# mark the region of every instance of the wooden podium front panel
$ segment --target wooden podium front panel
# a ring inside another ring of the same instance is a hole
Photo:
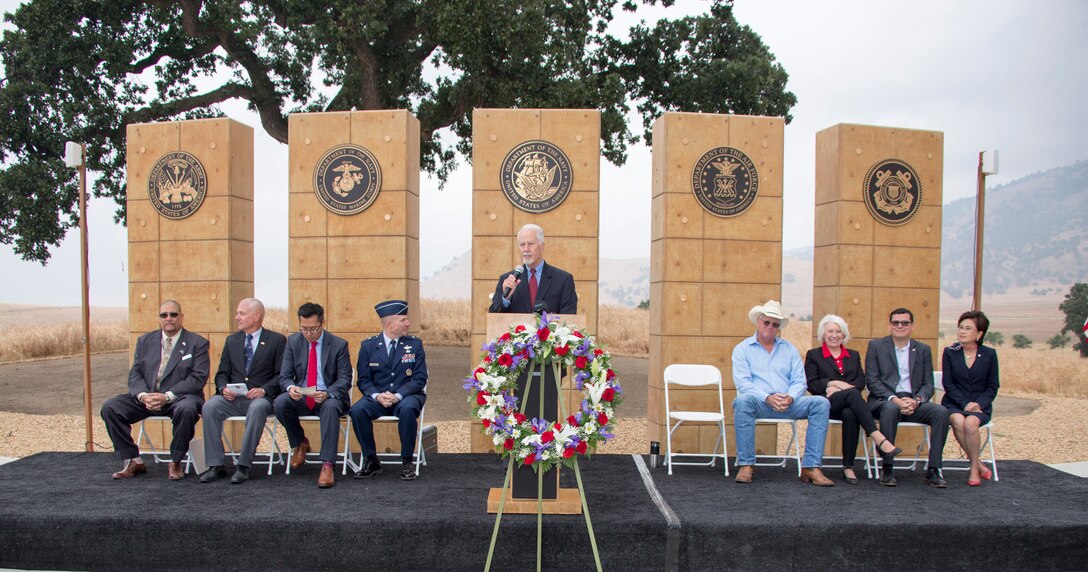
[[[470,368],[477,364],[479,347],[487,340],[487,313],[498,277],[521,263],[515,234],[525,224],[537,224],[545,230],[544,260],[574,275],[578,296],[578,311],[586,317],[585,327],[592,334],[597,333],[597,315],[599,260],[600,113],[596,110],[512,109],[475,109],[473,116],[472,332]],[[562,150],[570,163],[571,181],[570,192],[560,204],[548,211],[536,213],[517,208],[502,191],[501,167],[508,154],[523,143],[536,140],[545,141]],[[489,451],[491,447],[473,433],[473,452]]]
[[[897,306],[911,309],[915,317],[914,338],[937,350],[940,278],[941,215],[943,195],[943,136],[942,132],[846,124],[837,124],[816,134],[816,199],[813,316],[814,326],[827,313],[842,315],[852,332],[848,347],[864,356],[869,341],[889,335],[888,315]],[[918,176],[922,195],[915,214],[907,222],[889,225],[871,214],[865,203],[867,175],[879,162],[893,158],[908,164]],[[921,438],[921,432],[903,431],[896,444],[906,450],[914,450]],[[842,452],[837,430],[829,433],[828,451]],[[815,326],[812,344],[817,344]]]
[[[667,435],[663,383],[664,368],[673,363],[713,364],[721,370],[725,390],[725,414],[731,454],[735,453],[731,403],[735,394],[732,382],[731,359],[733,346],[754,333],[754,326],[747,320],[747,310],[770,299],[781,299],[782,177],[784,122],[781,118],[667,112],[654,123],[652,192],[650,342],[647,441],[659,441],[664,450]],[[748,156],[759,179],[756,197],[747,209],[734,216],[721,217],[703,208],[693,190],[693,174],[699,161],[712,150],[730,146]],[[710,453],[718,436],[713,427],[681,427],[673,436],[674,451]],[[718,410],[717,392],[688,389],[670,393],[670,401],[677,407],[708,411]],[[770,452],[775,446],[776,427],[760,427],[757,433],[757,450]]]
[[[406,110],[385,110],[381,111],[291,114],[290,118],[289,153],[289,315],[295,328],[295,311],[304,302],[320,303],[326,310],[326,329],[347,340],[353,360],[361,340],[382,331],[373,306],[386,299],[403,299],[409,302],[409,318],[415,330],[419,328],[419,121]],[[315,170],[323,155],[334,147],[347,144],[358,145],[372,154],[381,170],[381,187],[375,200],[362,211],[347,216],[329,211],[316,196],[314,186]]]

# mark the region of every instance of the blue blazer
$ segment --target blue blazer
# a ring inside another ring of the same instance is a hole
[[[352,381],[352,371],[347,341],[324,330],[321,340],[321,352],[319,360],[324,381],[329,397],[338,399],[350,407],[349,393]],[[306,383],[309,351],[309,343],[301,333],[295,332],[288,337],[280,370],[279,384],[282,391],[286,391],[293,385],[304,387]]]
[[[548,313],[573,314],[577,313],[577,297],[574,280],[571,274],[545,262],[542,268],[536,300],[538,303],[542,301],[546,304]],[[511,302],[508,308],[502,305],[502,284],[512,272],[506,272],[500,276],[492,300],[488,313],[533,313],[533,307],[529,292],[529,269],[523,266],[523,273],[519,283],[511,297]]]
[[[424,390],[428,377],[424,347],[420,338],[406,334],[398,339],[391,358],[383,336],[379,334],[363,340],[360,344],[357,363],[358,373],[358,386],[364,398],[387,391],[400,394],[402,398],[411,395],[418,395],[422,404],[427,399]]]
[[[987,416],[992,415],[992,403],[999,389],[999,369],[996,351],[988,346],[980,345],[974,362],[971,368],[967,367],[962,348],[958,342],[944,349],[942,360],[942,381],[945,393],[941,404],[951,404],[962,411],[968,402],[976,402]]]

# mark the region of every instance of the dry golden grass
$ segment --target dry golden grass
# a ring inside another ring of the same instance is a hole
[[[78,355],[83,352],[83,337],[81,324],[70,323],[27,327],[7,327],[0,330],[0,364],[29,360]],[[91,352],[102,352],[126,350],[128,346],[128,331],[127,320],[113,322],[96,322],[91,324]]]
[[[648,355],[649,347],[649,311],[613,306],[599,306],[597,341],[607,347],[609,352],[614,355],[638,357],[644,357]]]

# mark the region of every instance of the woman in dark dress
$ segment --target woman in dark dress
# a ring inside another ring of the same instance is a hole
[[[843,477],[848,484],[857,484],[858,480],[853,468],[859,436],[859,423],[876,443],[887,465],[901,451],[878,430],[874,418],[860,391],[866,386],[859,353],[848,351],[845,345],[850,336],[846,322],[837,315],[829,314],[821,319],[817,327],[817,336],[822,345],[807,351],[805,366],[808,388],[811,394],[826,397],[830,402],[830,419],[842,420]]]
[[[967,485],[976,486],[981,485],[981,479],[989,480],[993,473],[980,462],[981,441],[979,428],[990,421],[993,401],[999,389],[999,371],[997,355],[993,349],[983,345],[982,341],[989,326],[989,320],[982,311],[967,311],[959,317],[957,336],[958,342],[944,349],[942,360],[942,380],[945,393],[941,403],[950,413],[950,424],[959,446],[967,453],[971,465]]]

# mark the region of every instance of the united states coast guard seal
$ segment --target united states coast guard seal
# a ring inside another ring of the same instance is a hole
[[[697,199],[705,210],[720,217],[730,217],[742,214],[751,206],[757,196],[759,184],[758,173],[752,160],[741,150],[730,147],[717,147],[705,153],[694,165],[692,177],[692,189]]]
[[[522,143],[510,151],[503,160],[500,170],[500,181],[502,190],[509,200],[518,208],[529,212],[542,213],[553,209],[563,202],[570,192],[572,184],[572,174],[570,162],[562,150],[549,142],[536,140]]]
[[[341,215],[352,215],[367,209],[376,199],[381,189],[382,176],[380,167],[374,156],[365,148],[350,144],[344,144],[332,148],[323,155],[315,167],[313,184],[318,199],[328,211]]]
[[[913,168],[905,162],[897,159],[885,159],[875,164],[868,172],[864,180],[863,196],[866,207],[873,218],[886,225],[897,226],[907,223],[917,214],[922,202],[922,189],[920,180]]]
[[[154,208],[163,217],[175,220],[186,218],[198,210],[206,196],[207,188],[207,179],[205,170],[195,155],[182,151],[176,151],[167,154],[158,160],[150,171],[148,182],[148,194]]]

